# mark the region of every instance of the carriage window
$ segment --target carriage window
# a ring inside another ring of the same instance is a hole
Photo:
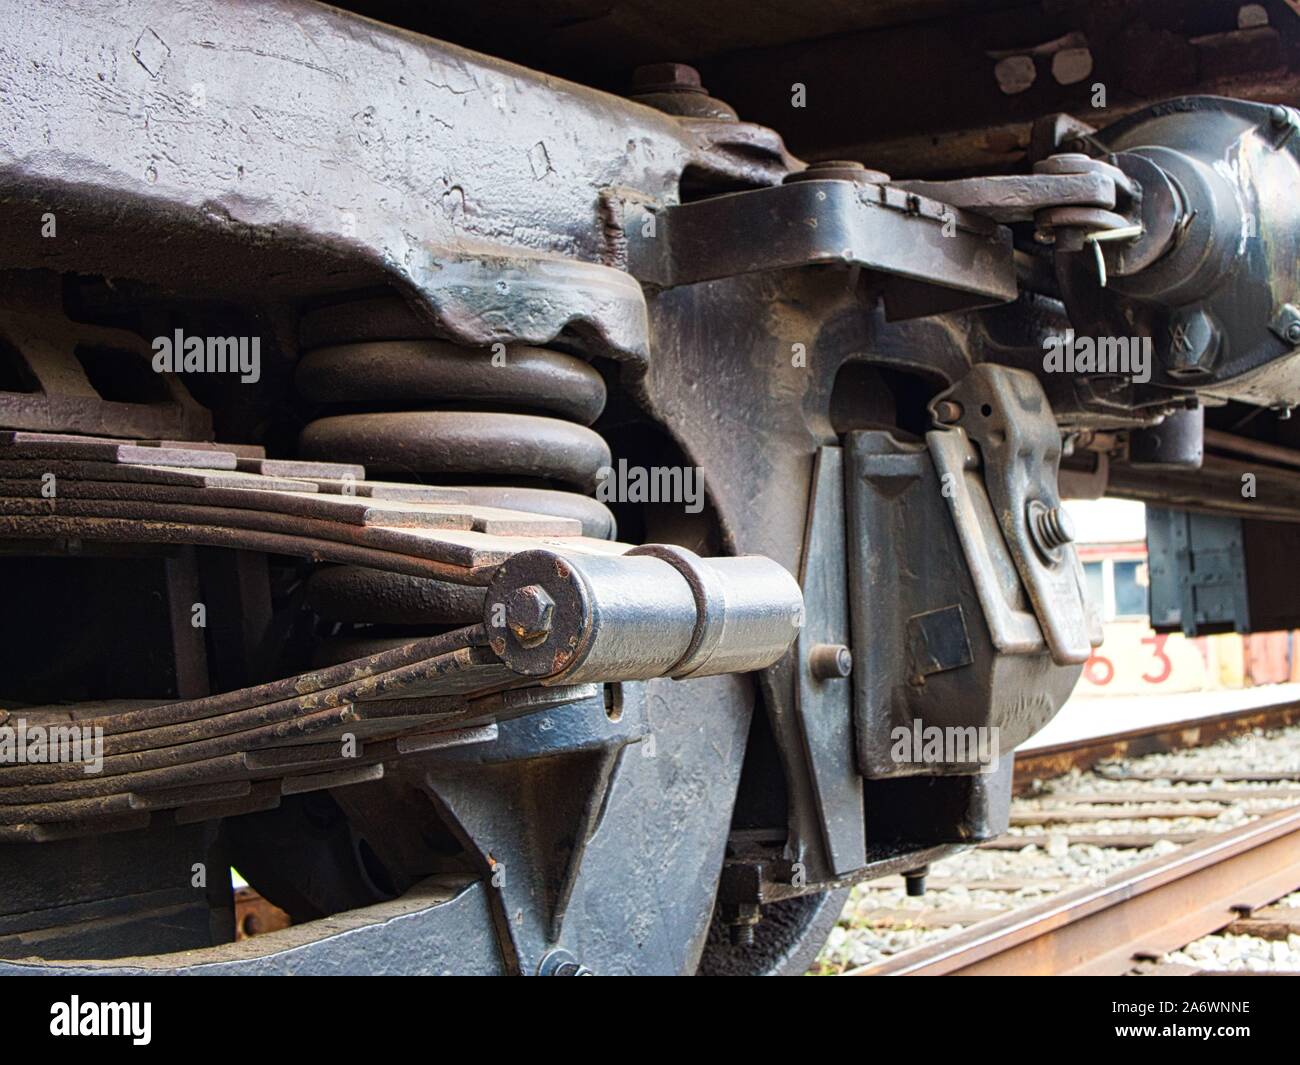
[[[1114,582],[1115,612],[1116,616],[1145,616],[1149,613],[1148,600],[1148,587],[1147,564],[1143,561],[1132,560],[1128,561],[1115,561],[1114,566]]]
[[[1084,563],[1084,569],[1086,581],[1086,592],[1091,602],[1095,604],[1097,609],[1105,613],[1105,589],[1104,564],[1098,561]]]

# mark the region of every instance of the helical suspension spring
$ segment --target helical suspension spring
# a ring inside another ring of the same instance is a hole
[[[588,427],[605,407],[606,389],[602,376],[581,358],[558,350],[517,344],[473,349],[430,336],[430,330],[398,296],[384,295],[362,297],[306,313],[300,325],[303,354],[295,374],[296,393],[321,411],[300,433],[298,452],[304,458],[364,464],[370,478],[457,486],[467,502],[579,519],[587,536],[611,539],[615,531],[611,511],[584,493],[596,486],[598,471],[611,463],[606,441]],[[419,625],[464,624],[478,617],[483,593],[451,584],[347,566],[318,569],[308,583],[308,603],[326,619],[371,624]]]

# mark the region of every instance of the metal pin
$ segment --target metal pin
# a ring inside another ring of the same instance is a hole
[[[1098,271],[1099,283],[1102,288],[1107,286],[1107,275],[1103,252],[1100,245],[1104,241],[1113,241],[1130,239],[1140,237],[1144,232],[1142,224],[1135,224],[1114,229],[1097,231],[1085,235],[1084,242],[1092,244]]]

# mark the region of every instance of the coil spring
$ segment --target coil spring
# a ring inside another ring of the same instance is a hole
[[[598,471],[611,463],[606,441],[588,427],[602,412],[607,394],[603,378],[584,360],[559,350],[512,344],[503,350],[470,349],[430,336],[428,327],[398,297],[365,296],[308,312],[301,321],[300,340],[304,352],[294,376],[297,395],[324,410],[302,430],[297,451],[304,458],[364,464],[370,477],[460,485],[468,502],[578,519],[586,536],[613,538],[614,517],[602,503],[581,493],[595,487]],[[446,583],[353,567],[328,567],[314,573],[308,585],[308,604],[324,617],[336,621],[406,625],[465,624],[481,611],[481,592]]]

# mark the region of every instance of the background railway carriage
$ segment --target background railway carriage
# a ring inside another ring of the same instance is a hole
[[[1188,638],[1180,632],[1156,632],[1151,626],[1149,599],[1150,577],[1144,508],[1136,502],[1104,500],[1068,503],[1079,531],[1079,555],[1092,599],[1102,610],[1104,638],[1086,664],[1074,699],[1108,695],[1149,695],[1241,688],[1300,681],[1299,633],[1294,630],[1245,634],[1229,632]]]

